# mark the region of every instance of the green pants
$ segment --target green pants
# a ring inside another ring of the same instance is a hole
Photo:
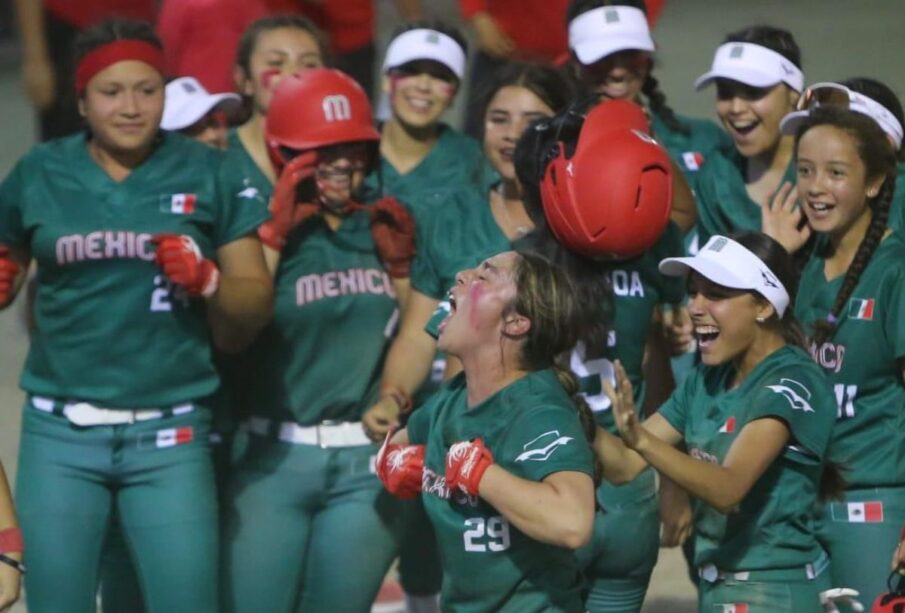
[[[640,611],[659,552],[659,518],[654,471],[649,468],[630,483],[620,486],[604,483],[597,489],[597,499],[604,511],[596,513],[592,538],[589,544],[577,551],[576,555],[585,575],[589,589],[585,604],[591,613],[625,613]]]
[[[806,579],[802,570],[800,578],[790,579],[760,580],[754,577],[746,582],[731,578],[711,583],[703,580],[699,582],[699,613],[723,613],[727,611],[743,611],[747,613],[823,613],[824,609],[820,603],[819,593],[831,587],[829,572],[824,572],[813,579]]]
[[[890,571],[890,563],[899,538],[900,529],[905,525],[905,488],[872,488],[846,491],[844,502],[835,502],[824,505],[817,531],[818,539],[830,555],[832,561],[831,574],[833,586],[854,588],[860,592],[859,599],[868,609],[878,595],[887,591],[886,581]],[[856,503],[865,503],[867,512],[863,518],[871,521],[851,521],[862,519],[862,506]],[[882,507],[882,521],[872,521],[879,519],[876,515],[879,508],[876,503]]]
[[[94,612],[101,552],[114,508],[119,518],[124,539],[137,570],[146,607],[149,612],[217,612],[217,505],[208,445],[209,411],[198,407],[191,413],[123,425],[76,427],[64,417],[34,409],[28,401],[24,412],[17,483],[17,507],[27,547],[28,574],[24,578],[30,612]]]
[[[235,466],[226,494],[223,573],[224,605],[226,611],[279,613],[291,611],[317,612],[368,612],[395,555],[403,517],[397,500],[387,493],[373,471],[376,445],[325,449],[312,445],[294,445],[251,434],[244,453]]]
[[[411,501],[401,501],[404,507],[403,514],[405,519],[401,535],[399,567],[400,583],[406,594],[417,596],[428,596],[440,593],[442,581],[442,567],[433,526],[425,511],[421,496]]]

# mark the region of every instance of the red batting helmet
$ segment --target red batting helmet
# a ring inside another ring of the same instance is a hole
[[[672,198],[672,167],[668,155],[649,134],[648,122],[641,107],[627,101],[613,100],[603,102],[589,112],[581,129],[573,155],[567,159],[564,143],[557,143],[558,151],[546,167],[540,188],[545,217],[552,232],[564,246],[584,255],[594,257],[630,258],[639,255],[654,244],[664,230],[669,218]]]
[[[351,77],[336,69],[321,68],[294,74],[281,80],[269,105],[265,126],[265,137],[271,158],[279,168],[288,160],[281,148],[296,150],[308,150],[336,144],[361,141],[378,143],[380,135],[373,125],[371,106],[365,92]]]

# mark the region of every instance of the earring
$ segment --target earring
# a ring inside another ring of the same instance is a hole
[[[867,191],[867,195],[869,198],[873,198],[877,196],[878,192],[877,188],[872,188]]]

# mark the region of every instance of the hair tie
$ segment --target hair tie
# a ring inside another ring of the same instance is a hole
[[[826,318],[826,321],[831,324],[836,324],[838,320],[836,315],[835,315],[831,312],[829,312]]]
[[[162,50],[150,42],[134,39],[125,39],[112,42],[93,49],[82,58],[77,67],[75,75],[75,87],[77,95],[81,96],[90,80],[98,73],[115,63],[128,60],[140,61],[149,65],[163,76],[164,70],[164,55]]]

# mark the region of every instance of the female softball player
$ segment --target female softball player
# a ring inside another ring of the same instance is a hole
[[[695,177],[704,161],[717,149],[730,146],[728,139],[712,121],[679,116],[670,107],[653,73],[655,44],[650,34],[644,0],[573,0],[567,11],[568,28],[573,72],[587,93],[601,100],[610,99],[630,100],[644,105],[648,110],[653,134],[669,153],[682,174],[676,173],[676,177],[685,176],[687,185],[677,186],[673,218],[686,233],[695,222],[695,207],[693,197],[687,186],[694,186]]]
[[[759,233],[741,232],[732,238],[714,235],[695,257],[664,259],[659,268],[667,275],[689,275],[690,309],[703,361],[657,412],[641,424],[635,410],[632,385],[620,363],[616,365],[618,392],[606,383],[621,441],[599,427],[595,449],[604,465],[604,477],[620,483],[650,465],[695,496],[695,562],[700,578],[699,611],[744,610],[751,612],[822,612],[820,593],[830,587],[827,556],[816,539],[813,512],[825,470],[825,457],[834,421],[834,401],[824,375],[802,348],[805,339],[793,317],[794,263],[778,243]],[[688,454],[674,448],[684,441]]]
[[[383,491],[371,468],[376,447],[366,436],[359,421],[362,410],[374,401],[382,359],[397,319],[396,291],[378,256],[370,220],[386,203],[364,208],[354,201],[368,169],[374,163],[379,135],[371,123],[371,107],[363,90],[348,76],[336,70],[320,69],[285,77],[274,94],[267,117],[265,134],[273,156],[284,163],[271,203],[272,218],[259,229],[276,286],[274,318],[249,351],[257,372],[246,395],[252,400],[248,445],[234,467],[229,486],[224,540],[225,608],[232,611],[368,611],[397,550],[396,504]]]
[[[383,90],[388,98],[390,115],[381,128],[380,161],[366,182],[368,189],[382,196],[393,196],[403,201],[420,221],[425,202],[430,201],[426,194],[467,184],[487,182],[492,173],[486,165],[479,143],[442,122],[444,114],[452,105],[465,74],[467,50],[466,40],[458,30],[439,22],[415,22],[405,25],[396,31],[387,49],[383,65]]]
[[[36,327],[21,384],[29,394],[24,413],[18,479],[19,512],[30,553],[27,587],[30,611],[94,611],[100,550],[114,506],[137,566],[146,604],[150,611],[217,611],[217,509],[207,440],[210,418],[206,399],[219,386],[210,355],[210,339],[225,345],[255,332],[269,316],[272,287],[254,230],[266,217],[266,210],[239,206],[229,180],[220,175],[220,153],[182,136],[158,132],[163,106],[162,51],[149,25],[111,20],[86,31],[79,39],[76,87],[88,132],[34,148],[0,185],[0,243],[5,244],[3,258],[24,271],[33,257],[37,263]],[[59,555],[60,543],[66,543],[67,555]]]
[[[485,260],[479,267],[460,272],[449,296],[451,311],[440,325],[439,347],[462,361],[464,370],[412,414],[405,429],[389,433],[377,461],[378,474],[392,493],[405,498],[422,492],[426,508],[435,528],[444,564],[444,580],[441,604],[444,610],[538,610],[583,611],[580,573],[572,551],[590,538],[594,509],[594,463],[586,435],[594,430],[586,405],[579,409],[569,394],[577,389],[573,377],[554,360],[563,357],[601,316],[598,304],[586,300],[577,280],[563,267],[535,254],[507,251]]]
[[[794,182],[793,139],[780,133],[780,120],[794,109],[804,86],[804,76],[801,70],[801,51],[789,31],[768,26],[753,26],[728,35],[716,52],[710,70],[695,81],[695,87],[699,89],[711,83],[716,85],[716,110],[724,128],[734,141],[735,150],[723,150],[711,156],[697,177],[696,192],[698,206],[697,241],[702,245],[714,234],[727,234],[737,230],[761,230],[761,209],[770,203],[779,190],[790,190]]]
[[[833,584],[857,589],[867,603],[885,590],[886,569],[905,519],[905,475],[898,458],[905,441],[902,419],[905,402],[905,324],[902,317],[905,294],[905,241],[886,226],[897,175],[895,147],[903,139],[902,117],[833,85],[834,92],[820,92],[817,86],[807,95],[823,97],[840,93],[850,98],[849,110],[834,104],[819,105],[803,116],[789,118],[796,126],[796,161],[799,199],[810,229],[818,235],[815,248],[804,268],[796,313],[810,332],[812,355],[823,368],[836,396],[837,418],[832,440],[832,459],[842,467],[846,486],[843,501],[826,504],[820,517],[818,537],[831,556]]]

